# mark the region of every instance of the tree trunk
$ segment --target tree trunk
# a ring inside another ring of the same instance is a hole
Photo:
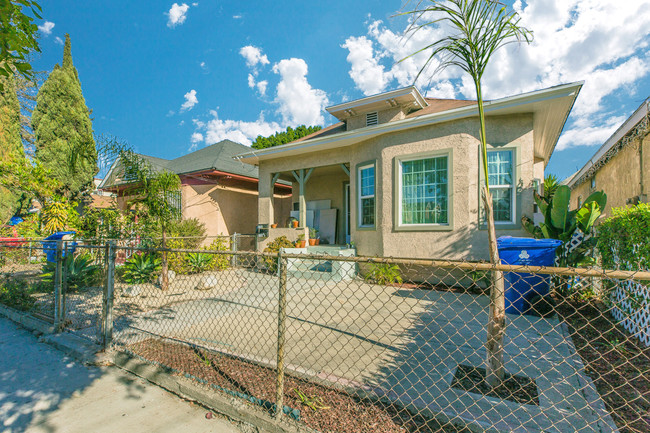
[[[163,250],[162,254],[161,269],[161,290],[164,291],[168,290],[169,286],[168,271],[168,264],[166,246],[166,235],[165,230],[162,230],[162,248]]]
[[[490,299],[486,347],[487,353],[486,381],[492,387],[498,386],[505,379],[505,373],[503,361],[503,339],[505,332],[505,312],[504,279],[503,272],[494,270],[492,273],[492,283],[490,291]],[[490,192],[484,186],[482,197],[486,215],[488,235],[490,260],[492,264],[499,264],[500,262],[497,246],[496,233],[494,223],[492,197]]]

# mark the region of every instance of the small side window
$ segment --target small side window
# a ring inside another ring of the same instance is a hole
[[[595,176],[591,178],[591,188],[595,188],[596,186],[596,180]]]

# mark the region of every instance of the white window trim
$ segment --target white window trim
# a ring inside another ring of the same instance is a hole
[[[510,152],[511,156],[512,165],[511,170],[511,178],[513,183],[509,185],[496,185],[490,184],[489,186],[491,191],[494,190],[511,188],[511,211],[510,220],[506,221],[494,221],[494,225],[511,225],[515,223],[517,205],[516,200],[516,194],[515,190],[516,180],[516,154],[514,149],[490,149],[487,154],[494,152]]]
[[[451,228],[452,224],[453,209],[452,192],[452,178],[453,166],[450,152],[445,151],[441,153],[430,153],[406,156],[396,158],[397,174],[397,204],[396,208],[397,214],[396,216],[398,228],[407,229],[434,229],[439,228],[446,229]],[[447,157],[447,223],[411,224],[405,224],[402,220],[403,215],[402,210],[403,206],[402,193],[402,173],[402,163],[405,162],[436,158]]]
[[[376,216],[376,168],[374,163],[370,163],[357,167],[358,184],[357,199],[358,219],[357,223],[359,228],[374,228],[375,224],[369,225],[370,224],[362,224],[363,214],[362,199],[374,198],[374,220],[376,224],[377,214]],[[361,171],[369,168],[374,168],[373,181],[373,194],[362,196],[362,183],[363,179],[362,178]]]

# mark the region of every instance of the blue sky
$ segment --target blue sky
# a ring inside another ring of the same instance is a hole
[[[49,71],[61,58],[64,33],[71,34],[73,58],[79,74],[87,104],[93,111],[94,131],[119,136],[144,153],[166,158],[178,157],[195,148],[227,138],[247,144],[256,136],[299,124],[331,124],[336,120],[323,110],[326,106],[411,84],[424,58],[397,63],[405,54],[442,35],[445,30],[432,28],[420,32],[409,39],[403,38],[408,19],[391,17],[403,7],[401,1],[247,2],[200,1],[196,2],[142,1],[83,2],[68,0],[44,0],[40,40],[43,53],[33,61],[35,69]],[[587,81],[547,170],[564,178],[580,167],[650,93],[650,11],[645,0],[627,0],[622,8],[617,0],[518,0],[513,3],[522,16],[522,22],[536,33],[534,43],[525,47],[510,46],[496,56],[484,79],[487,98],[496,98],[573,81]],[[421,91],[431,97],[473,99],[473,88],[459,71],[449,70],[416,82]]]

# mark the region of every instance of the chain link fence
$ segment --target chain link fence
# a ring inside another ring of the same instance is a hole
[[[447,261],[356,257],[331,249],[321,254],[297,254],[293,248],[275,254],[259,253],[231,247],[209,248],[209,242],[192,249],[168,249],[110,245],[77,245],[73,257],[94,257],[99,281],[58,292],[56,281],[45,278],[43,253],[28,252],[28,245],[1,246],[3,304],[12,303],[4,294],[11,281],[18,281],[35,305],[57,304],[55,297],[63,298],[64,311],[32,307],[25,309],[39,315],[46,309],[61,327],[166,369],[277,418],[282,423],[323,432],[445,432],[484,431],[567,432],[650,432],[650,348],[642,337],[647,328],[631,333],[624,328],[625,320],[646,309],[649,273],[590,269],[544,268]],[[491,281],[502,272],[505,279],[505,330],[502,347],[505,375],[495,387],[486,383],[487,335]],[[67,250],[62,243],[56,253]]]

